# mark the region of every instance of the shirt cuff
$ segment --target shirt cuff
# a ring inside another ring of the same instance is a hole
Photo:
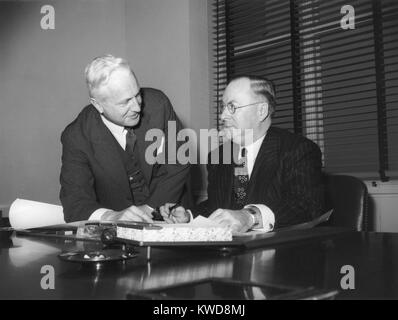
[[[146,204],[139,206],[139,209],[141,209],[145,212],[144,213],[151,215],[154,210],[154,208]]]
[[[88,220],[90,221],[95,220],[101,220],[102,215],[106,212],[110,210],[111,209],[100,208],[96,210],[91,214],[91,215]]]
[[[275,222],[275,218],[274,214],[270,208],[265,205],[261,204],[250,204],[246,206],[243,208],[251,207],[255,207],[260,211],[262,218],[262,223],[263,227],[261,228],[256,228],[256,230],[260,231],[269,232],[273,230],[274,228]]]
[[[189,209],[185,211],[189,214],[189,221],[186,223],[190,223],[194,220],[193,215],[191,211],[191,210],[190,211]]]

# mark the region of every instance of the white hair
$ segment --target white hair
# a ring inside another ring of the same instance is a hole
[[[88,87],[90,98],[93,98],[93,94],[102,86],[107,84],[111,75],[116,69],[123,68],[129,70],[134,76],[134,74],[126,60],[122,58],[117,58],[112,55],[108,54],[109,55],[100,56],[95,58],[86,66],[85,71],[86,82]]]

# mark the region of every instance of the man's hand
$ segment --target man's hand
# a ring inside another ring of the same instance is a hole
[[[190,218],[189,214],[184,207],[180,206],[178,206],[175,208],[171,210],[171,206],[172,207],[176,205],[173,203],[166,203],[166,204],[160,207],[160,212],[164,220],[168,223],[185,223],[189,222]]]
[[[208,218],[221,225],[229,227],[235,232],[245,232],[252,228],[254,223],[250,213],[247,209],[238,210],[218,209],[212,213]]]
[[[153,213],[152,215],[153,210],[152,208],[145,204],[143,205],[135,207],[140,210],[143,214],[144,213],[151,218],[153,218]]]
[[[101,220],[106,221],[133,221],[144,222],[153,223],[152,217],[147,213],[138,207],[134,206],[131,206],[121,211],[116,211],[110,210],[106,212],[102,215]]]

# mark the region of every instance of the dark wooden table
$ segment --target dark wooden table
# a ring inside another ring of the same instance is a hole
[[[388,233],[370,233],[344,232],[344,233],[300,241],[292,241],[282,244],[274,244],[267,247],[222,254],[218,251],[197,248],[173,250],[167,249],[152,249],[152,261],[147,263],[145,249],[140,247],[138,256],[124,263],[109,263],[99,269],[69,262],[61,261],[57,256],[63,251],[92,248],[98,244],[75,241],[45,238],[13,236],[9,239],[0,239],[0,299],[125,299],[130,290],[139,291],[211,278],[219,278],[273,285],[295,287],[314,287],[320,289],[339,289],[338,299],[398,299],[398,234]],[[342,290],[340,282],[343,276],[341,270],[344,265],[351,265],[355,271],[355,289]],[[53,266],[55,274],[55,289],[43,290],[40,282],[45,275],[40,272],[45,265]],[[186,299],[203,298],[197,290],[188,290],[183,294]],[[227,299],[229,293],[220,287],[215,296]]]

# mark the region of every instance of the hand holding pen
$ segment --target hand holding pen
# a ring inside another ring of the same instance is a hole
[[[164,220],[168,223],[185,223],[189,222],[190,218],[190,216],[186,209],[183,207],[178,203],[167,203],[162,206],[161,206],[159,210]]]

